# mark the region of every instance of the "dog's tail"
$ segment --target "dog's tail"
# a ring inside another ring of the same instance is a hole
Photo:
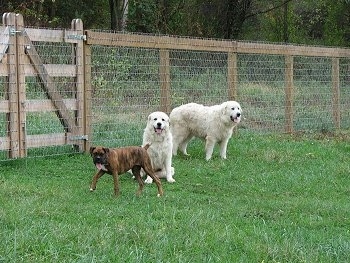
[[[148,143],[144,145],[143,148],[146,150],[150,147],[151,143]]]

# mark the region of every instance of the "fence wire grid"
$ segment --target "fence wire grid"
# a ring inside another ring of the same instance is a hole
[[[77,113],[82,95],[92,94],[85,99],[92,107],[87,116],[88,140],[91,145],[103,145],[109,147],[117,147],[141,144],[143,131],[146,125],[147,117],[151,112],[161,110],[161,86],[163,81],[160,77],[161,61],[159,49],[154,48],[119,46],[91,45],[91,65],[85,65],[91,67],[90,90],[85,90],[86,94],[78,94],[77,81],[83,82],[78,75],[68,75],[56,71],[50,79],[55,85],[71,116],[78,125],[83,125]],[[334,131],[339,128],[350,129],[350,79],[349,75],[350,57],[339,57],[338,70],[339,105],[334,105],[334,60],[330,57],[293,56],[293,105],[292,110],[293,130],[299,132],[315,132]],[[11,73],[3,68],[12,66],[7,63],[13,47],[0,54],[1,61],[0,76],[0,144],[11,144],[10,132],[19,132],[16,127],[25,131],[21,141],[32,135],[31,147],[27,149],[27,157],[41,157],[79,152],[70,136],[63,137],[64,143],[58,143],[62,135],[69,132],[64,128],[62,116],[52,107],[53,101],[48,102],[50,95],[41,78],[34,71],[22,78],[25,88],[21,103],[22,124],[11,125],[11,107],[13,95],[11,91]],[[243,111],[243,119],[238,129],[243,131],[263,133],[285,133],[286,117],[286,64],[284,55],[263,54],[259,51],[255,53],[237,53],[236,100],[241,104]],[[227,52],[192,50],[180,49],[169,49],[169,76],[170,98],[167,106],[170,110],[179,105],[192,102],[208,105],[219,104],[229,99],[228,92],[228,56]],[[32,44],[45,65],[58,64],[72,66],[77,58],[71,55],[77,51],[70,43],[58,42],[53,43],[36,41]],[[0,28],[0,46],[9,45],[4,26]],[[0,153],[0,160],[10,159],[8,150],[4,146]],[[36,147],[35,140],[53,140],[44,146]],[[340,124],[338,128],[334,115],[334,108],[339,108]],[[23,67],[33,67],[33,61],[26,59]]]

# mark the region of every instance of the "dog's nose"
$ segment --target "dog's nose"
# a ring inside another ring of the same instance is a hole
[[[158,127],[161,127],[162,124],[159,122],[157,124]]]
[[[240,117],[241,115],[241,113],[237,113],[237,115],[235,116]]]

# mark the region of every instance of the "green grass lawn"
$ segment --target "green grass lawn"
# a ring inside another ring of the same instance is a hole
[[[177,156],[172,160],[176,171],[176,183],[172,184],[163,181],[165,196],[158,198],[155,184],[146,185],[141,197],[136,197],[137,183],[126,173],[120,180],[121,195],[116,199],[113,195],[112,177],[108,175],[101,178],[95,192],[89,192],[90,181],[95,171],[90,157],[86,154],[6,161],[0,163],[0,262],[350,262],[350,144],[348,138],[338,137],[295,137],[284,135],[264,135],[250,134],[243,131],[235,135],[229,143],[227,160],[221,160],[216,149],[212,160],[205,162],[203,144],[199,141],[192,142],[188,149],[191,157]]]

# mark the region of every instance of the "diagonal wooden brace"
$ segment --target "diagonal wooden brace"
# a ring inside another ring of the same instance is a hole
[[[49,75],[40,57],[28,36],[26,32],[23,32],[24,42],[26,47],[25,51],[29,58],[33,66],[42,82],[44,90],[56,109],[56,113],[64,127],[65,131],[70,133],[75,134],[77,129],[74,119],[69,113],[69,111],[64,102],[62,97],[56,87],[53,80]]]

